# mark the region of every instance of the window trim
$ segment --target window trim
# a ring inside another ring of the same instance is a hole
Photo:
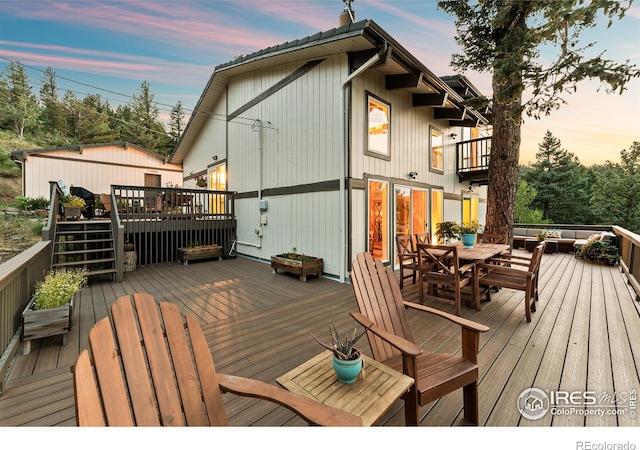
[[[365,128],[364,132],[365,138],[365,155],[389,161],[391,160],[391,104],[379,97],[367,91],[366,90],[365,103]],[[387,132],[387,147],[386,152],[372,149],[370,148],[369,133],[369,106],[371,100],[381,104],[382,106],[387,108],[388,113]]]
[[[430,124],[429,131],[429,171],[440,174],[444,174],[444,133],[439,129]],[[441,139],[442,168],[434,167],[434,163],[433,152],[434,145],[433,143],[434,133],[438,133]]]

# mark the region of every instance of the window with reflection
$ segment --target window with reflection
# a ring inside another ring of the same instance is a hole
[[[443,136],[441,131],[435,128],[431,127],[430,140],[430,170],[435,172],[442,173],[444,172],[443,149]]]
[[[390,159],[390,105],[381,100],[368,93],[367,98],[367,153],[373,156],[381,157],[386,159]]]

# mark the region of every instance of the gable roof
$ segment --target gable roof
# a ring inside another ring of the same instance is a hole
[[[410,75],[418,79],[417,84],[409,89],[413,92],[436,93],[442,95],[442,106],[452,107],[460,110],[460,120],[466,119],[472,123],[488,123],[487,119],[479,112],[463,106],[464,98],[455,91],[449,84],[438,77],[372,20],[366,19],[258,51],[238,58],[232,61],[216,66],[200,98],[178,143],[169,158],[170,162],[181,164],[185,155],[191,147],[199,132],[211,117],[216,103],[224,91],[231,76],[278,65],[318,58],[333,54],[360,52],[364,55],[385,52],[384,61],[385,68],[377,67],[384,75]]]
[[[32,154],[41,154],[62,151],[76,151],[81,154],[83,149],[109,147],[121,147],[125,150],[132,148],[160,160],[164,163],[168,163],[168,158],[165,156],[128,142],[116,141],[118,142],[89,144],[82,144],[71,146],[62,147],[40,148],[24,150],[18,150],[11,152],[11,160],[23,160],[25,156]]]

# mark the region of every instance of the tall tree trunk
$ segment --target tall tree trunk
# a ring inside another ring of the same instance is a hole
[[[522,92],[518,87],[522,85],[520,77],[511,81],[503,82],[499,81],[494,73],[493,80],[493,131],[489,172],[487,214],[485,227],[488,232],[507,234],[511,240],[514,220],[515,197],[517,188],[519,152],[521,140],[521,110]],[[503,98],[506,92],[513,92],[508,99]]]

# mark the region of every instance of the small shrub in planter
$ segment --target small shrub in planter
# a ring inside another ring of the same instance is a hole
[[[607,265],[613,266],[618,264],[620,259],[619,249],[609,241],[599,240],[593,240],[582,246],[577,255],[579,258],[591,261],[603,262]]]
[[[71,327],[71,320],[73,313],[73,296],[87,284],[87,273],[83,270],[62,269],[49,272],[43,281],[37,284],[35,293],[22,314],[23,328],[22,332],[23,344],[23,354],[29,354],[31,340],[50,336],[63,335],[62,344],[66,344],[68,333]]]

